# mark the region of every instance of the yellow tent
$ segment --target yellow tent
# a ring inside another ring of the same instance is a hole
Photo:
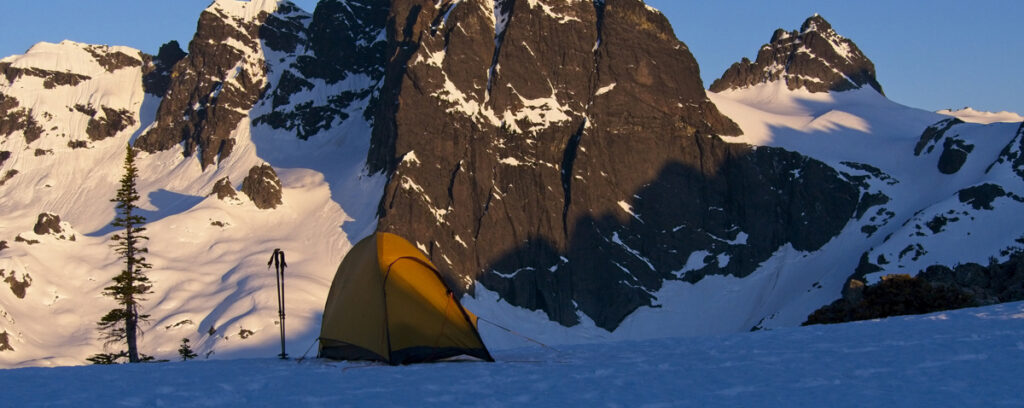
[[[472,356],[487,361],[493,361],[477,330],[477,317],[464,308],[443,281],[436,268],[424,254],[405,239],[391,233],[377,233],[364,239],[354,246],[339,266],[329,292],[323,316],[319,340],[321,357],[346,360],[375,360],[395,364],[405,364],[437,360],[460,355]]]

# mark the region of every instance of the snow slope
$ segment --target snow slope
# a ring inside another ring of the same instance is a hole
[[[373,215],[383,187],[383,177],[368,177],[363,169],[369,142],[369,126],[361,117],[366,100],[353,103],[354,118],[333,129],[334,133],[315,135],[304,143],[289,132],[252,124],[249,117],[242,120],[231,134],[236,143],[233,155],[204,171],[195,156],[183,158],[182,145],[161,153],[138,155],[140,206],[148,220],[150,276],[155,291],[142,305],[152,317],[139,344],[141,352],[161,358],[173,355],[185,337],[201,355],[224,357],[261,355],[278,347],[276,279],[265,263],[275,247],[287,251],[287,327],[289,334],[305,339],[316,337],[328,288],[338,264],[355,240],[374,230]],[[104,349],[95,329],[97,320],[116,304],[99,294],[121,267],[109,246],[114,208],[110,203],[121,175],[125,145],[152,125],[160,99],[142,91],[142,67],[132,66],[109,72],[89,50],[139,56],[138,50],[64,42],[60,44],[41,43],[22,55],[2,59],[13,66],[87,75],[88,79],[75,86],[45,87],[43,78],[27,75],[0,83],[0,93],[15,97],[44,131],[41,138],[31,142],[18,131],[0,141],[0,151],[17,152],[3,163],[3,172],[18,170],[0,189],[0,238],[9,247],[0,251],[0,268],[8,282],[29,283],[21,296],[0,286],[0,333],[6,333],[11,350],[0,352],[0,367],[76,365]],[[209,194],[215,182],[227,175],[237,189],[251,167],[266,162],[274,166],[283,184],[283,205],[273,210],[260,210],[242,193],[239,200],[222,201]],[[134,124],[107,138],[92,141],[83,137],[90,117],[75,105],[128,111]],[[279,1],[217,1],[211,7],[242,19],[276,8]],[[65,223],[64,237],[36,234],[32,228],[41,212],[57,213]],[[357,78],[294,97],[296,103],[369,85]],[[246,57],[251,61],[284,57],[261,49]],[[70,148],[68,140],[85,140],[85,148]],[[281,74],[272,65],[267,75],[274,79]],[[265,108],[257,106],[251,118]]]
[[[226,361],[201,360],[153,364],[0,370],[0,381],[14,385],[4,392],[3,403],[12,406],[240,406],[296,406],[319,407],[356,406],[504,406],[769,407],[818,406],[839,407],[886,406],[937,406],[982,407],[1024,406],[1018,383],[1024,372],[1024,302],[979,308],[837,325],[803,327],[739,334],[569,346],[554,350],[533,346],[494,352],[497,363],[451,362],[396,367],[361,363],[318,361],[282,361],[271,357]]]
[[[364,172],[371,128],[363,114],[375,84],[369,75],[353,74],[335,82],[314,78],[279,107],[266,97],[253,107],[230,135],[237,142],[230,157],[204,170],[195,156],[183,158],[183,146],[139,157],[141,205],[148,220],[154,293],[143,306],[152,317],[140,349],[159,358],[173,358],[182,338],[189,338],[200,355],[211,358],[241,358],[277,354],[278,330],[274,276],[264,265],[274,247],[288,253],[287,284],[289,352],[294,355],[306,349],[318,335],[321,311],[336,267],[353,243],[375,229],[375,213],[386,179]],[[794,327],[815,309],[838,298],[843,285],[864,258],[879,264],[869,280],[887,273],[911,273],[934,263],[983,262],[990,258],[1005,259],[1004,249],[1020,248],[1018,231],[1009,227],[1024,222],[1022,203],[1009,195],[996,199],[990,211],[960,200],[960,191],[990,183],[1024,197],[1024,183],[1008,165],[990,166],[1015,137],[1016,123],[955,124],[944,138],[973,146],[962,167],[952,175],[937,170],[943,139],[930,144],[941,148],[918,155],[913,154],[924,129],[948,116],[899,105],[868,89],[836,93],[811,93],[776,83],[708,95],[720,110],[738,123],[745,134],[726,141],[791,149],[823,161],[863,183],[865,193],[884,195],[889,200],[871,207],[822,248],[810,254],[785,245],[748,277],[709,276],[694,284],[669,280],[656,295],[656,307],[638,309],[612,333],[599,328],[583,314],[581,324],[568,329],[549,320],[545,314],[511,306],[481,286],[462,302],[484,320],[480,328],[489,346],[499,350],[530,345],[486,322],[494,322],[551,345],[613,342],[696,335],[722,335],[762,328]],[[94,324],[114,303],[98,294],[120,267],[109,247],[114,207],[107,202],[116,189],[125,145],[153,124],[160,99],[142,91],[142,66],[107,70],[95,55],[139,55],[138,50],[65,42],[38,45],[25,54],[2,59],[12,67],[88,76],[75,86],[47,86],[44,78],[30,75],[0,82],[0,93],[16,98],[45,133],[33,142],[20,130],[0,139],[0,151],[16,152],[0,165],[0,174],[19,171],[0,187],[0,238],[9,248],[0,249],[0,279],[12,288],[0,287],[0,330],[13,350],[0,352],[0,367],[75,365],[102,349]],[[284,185],[283,205],[274,210],[259,210],[247,199],[222,201],[208,195],[215,182],[227,175],[237,189],[250,168],[265,162],[274,166]],[[318,108],[343,93],[362,95],[343,107],[348,119],[331,121],[333,127],[300,141],[292,132],[252,121],[275,110],[293,111],[305,104]],[[277,84],[307,49],[288,54],[261,47],[245,50],[245,61],[263,67],[257,82]],[[129,112],[134,124],[104,139],[85,139],[90,120],[107,115],[102,107]],[[210,6],[241,20],[275,9],[281,2],[218,0]],[[61,215],[65,233],[37,235],[32,227],[42,211]],[[707,346],[698,339],[643,343],[646,349],[662,344]],[[703,266],[700,251],[686,255],[691,262],[675,275]],[[84,147],[71,148],[70,141],[84,142]],[[27,285],[19,297],[18,284]]]

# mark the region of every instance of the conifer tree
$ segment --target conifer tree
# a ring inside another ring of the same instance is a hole
[[[179,348],[178,352],[182,359],[182,361],[187,361],[187,360],[196,358],[198,355],[194,351],[189,344],[190,340],[187,338],[183,338],[181,346]]]
[[[152,284],[143,272],[151,267],[144,256],[149,250],[142,244],[149,238],[143,235],[146,218],[135,212],[137,208],[136,204],[140,197],[136,189],[138,170],[135,164],[135,152],[128,143],[124,165],[124,174],[120,181],[120,186],[115,197],[111,201],[116,203],[117,214],[111,225],[122,229],[111,237],[113,250],[123,261],[124,269],[113,278],[113,285],[104,288],[103,295],[113,298],[120,306],[109,311],[98,323],[102,339],[106,340],[105,346],[124,342],[127,348],[117,353],[103,353],[95,355],[87,360],[97,364],[111,364],[122,358],[127,358],[129,362],[133,363],[152,359],[144,354],[141,359],[137,346],[138,335],[142,333],[138,324],[146,321],[149,316],[145,314],[140,314],[140,302],[145,300],[142,296],[151,293]]]

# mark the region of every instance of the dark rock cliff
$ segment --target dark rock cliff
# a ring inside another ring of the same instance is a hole
[[[143,68],[143,83],[145,91],[150,94],[164,97],[170,84],[174,66],[187,55],[180,47],[177,41],[171,41],[162,45],[155,57],[150,56],[146,56],[146,63]]]
[[[295,51],[286,36],[290,19],[303,20],[309,16],[289,2],[283,2],[275,16],[262,11],[254,20],[248,20],[226,13],[214,6],[201,13],[196,34],[189,45],[188,55],[174,65],[166,94],[157,112],[156,125],[138,139],[135,146],[150,152],[168,149],[180,143],[184,143],[184,155],[189,156],[197,152],[203,169],[230,155],[235,145],[231,133],[265,92],[266,61],[253,56],[263,55],[264,35],[268,48],[280,47],[285,51]]]
[[[789,89],[804,88],[812,92],[844,91],[869,86],[882,94],[882,87],[877,81],[874,65],[852,41],[837,34],[823,17],[816,15],[806,19],[799,31],[776,30],[769,43],[761,47],[754,62],[746,58],[728,68],[720,79],[713,82],[709,89],[714,93],[776,81],[785,81]]]
[[[859,198],[859,190],[822,163],[784,150],[727,144],[715,135],[739,134],[739,129],[706,98],[696,62],[684,43],[675,39],[666,18],[637,0],[596,2],[500,1],[492,8],[489,1],[433,2],[395,0],[388,16],[388,66],[380,96],[368,166],[391,176],[380,205],[378,229],[402,234],[420,245],[460,290],[468,290],[475,279],[514,305],[545,311],[551,319],[566,325],[579,323],[581,311],[607,330],[613,329],[636,308],[658,304],[654,294],[668,278],[696,281],[708,274],[746,275],[786,242],[801,250],[815,250],[840,231],[853,214]],[[698,266],[683,270],[693,255]]]

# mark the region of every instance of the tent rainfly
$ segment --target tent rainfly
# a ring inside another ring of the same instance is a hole
[[[372,360],[385,362],[393,365],[432,361],[466,354],[487,361],[494,361],[483,343],[477,328],[477,317],[464,308],[442,279],[437,269],[423,253],[402,237],[389,233],[377,233],[362,240],[351,249],[339,266],[331,286],[324,311],[319,340],[319,356],[338,360]]]

